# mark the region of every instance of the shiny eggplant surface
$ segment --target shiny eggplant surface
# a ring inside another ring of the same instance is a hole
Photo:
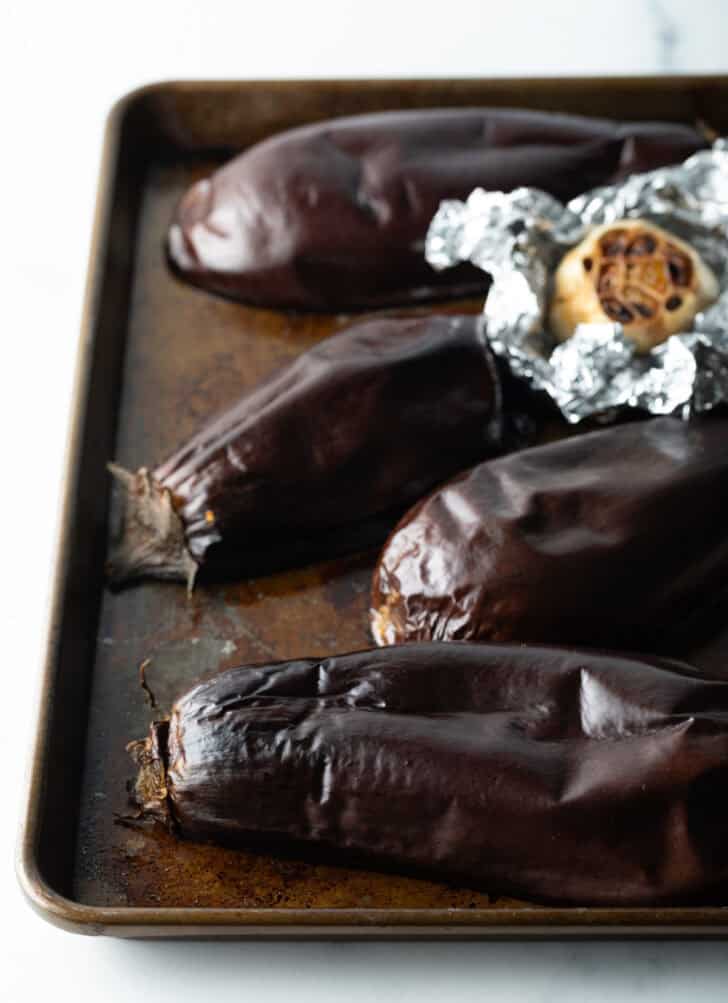
[[[465,198],[476,186],[510,191],[522,185],[540,187],[564,201],[596,185],[681,160],[705,145],[704,136],[689,126],[667,123],[619,122],[523,110],[468,108],[391,112],[330,120],[284,132],[257,144],[190,189],[177,208],[168,236],[168,256],[180,275],[203,288],[263,306],[325,310],[358,309],[477,294],[488,288],[486,275],[469,265],[437,273],[424,260],[423,247],[428,225],[442,198]]]
[[[504,448],[500,382],[495,363],[475,317],[434,316],[430,317],[378,319],[356,325],[300,355],[213,420],[152,473],[144,468],[133,474],[111,465],[127,491],[123,532],[109,563],[110,580],[117,584],[145,576],[193,582],[198,570],[214,577],[265,572],[315,557],[329,556],[381,542],[408,505],[455,472]]]
[[[573,903],[631,904],[667,901],[705,892],[728,876],[728,683],[704,679],[679,662],[584,650],[463,643],[420,643],[329,657],[232,669],[203,682],[177,700],[167,721],[153,723],[149,738],[128,745],[139,768],[134,798],[143,815],[161,821],[183,839],[272,848],[313,844],[372,863],[460,879],[496,892]]]
[[[478,640],[569,643],[652,649],[719,596],[728,582],[728,421],[719,418],[688,422],[664,417],[583,435],[487,462],[463,473],[416,505],[399,523],[384,548],[373,576],[372,631],[377,644],[395,644],[405,640]]]

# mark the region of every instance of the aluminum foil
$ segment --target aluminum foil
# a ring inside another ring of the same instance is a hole
[[[592,415],[608,422],[623,407],[639,408],[655,414],[679,414],[686,418],[728,400],[728,140],[717,140],[712,149],[696,154],[682,164],[632,176],[619,184],[596,188],[565,205],[538,189],[520,188],[511,193],[475,189],[466,201],[443,201],[430,226],[426,241],[426,260],[438,270],[467,260],[491,274],[493,281],[484,309],[484,329],[495,351],[507,359],[514,373],[550,395],[569,422],[575,423]],[[564,253],[585,237],[591,227],[624,218],[649,219],[687,241],[713,270],[721,286],[718,300],[695,318],[691,331],[673,336],[646,355],[638,355],[618,324],[582,324],[568,341],[558,344],[545,325],[551,276]]]

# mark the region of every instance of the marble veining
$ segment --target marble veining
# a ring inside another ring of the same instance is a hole
[[[652,22],[656,44],[656,53],[658,68],[663,72],[672,72],[675,68],[675,55],[678,42],[678,24],[675,16],[675,12],[667,7],[663,0],[648,0],[647,8]]]

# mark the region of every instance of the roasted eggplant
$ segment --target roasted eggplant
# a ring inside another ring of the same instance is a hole
[[[385,318],[358,324],[308,350],[240,399],[233,407],[212,421],[150,474],[146,467],[133,474],[113,465],[112,470],[127,489],[123,531],[109,563],[110,580],[117,585],[144,576],[193,582],[198,570],[213,577],[259,573],[380,543],[406,507],[431,487],[481,458],[504,450],[500,377],[476,317]]]
[[[128,745],[139,769],[133,796],[140,816],[156,819],[184,839],[291,851],[316,843],[333,860],[414,870],[528,898],[580,904],[631,904],[670,901],[706,893],[728,877],[728,683],[702,678],[679,662],[583,650],[460,643],[420,643],[343,655],[228,670],[193,688],[175,703],[168,720],[153,724],[148,738]]]
[[[478,640],[569,643],[658,650],[678,631],[701,623],[701,615],[724,595],[728,576],[728,420],[717,418],[685,422],[671,418],[648,420],[525,450],[478,466],[463,473],[416,505],[401,521],[386,544],[375,571],[372,598],[372,632],[378,644],[394,644],[407,640]]]
[[[180,275],[203,288],[259,305],[332,311],[375,307],[484,293],[488,281],[483,272],[467,264],[438,273],[425,262],[423,247],[428,225],[442,198],[465,198],[476,186],[509,191],[523,185],[540,187],[564,201],[596,185],[681,160],[705,145],[703,134],[688,126],[666,123],[619,122],[523,110],[464,108],[379,113],[326,121],[280,133],[256,145],[190,188],[177,208],[168,236],[168,256]]]

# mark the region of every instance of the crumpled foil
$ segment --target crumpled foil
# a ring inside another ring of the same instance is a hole
[[[484,309],[484,330],[496,353],[507,359],[513,372],[549,394],[569,422],[575,423],[591,415],[608,422],[622,408],[639,408],[655,414],[679,414],[686,418],[728,401],[728,140],[718,140],[711,149],[697,153],[681,164],[633,176],[618,184],[593,189],[565,205],[539,189],[521,188],[509,193],[475,189],[466,201],[444,200],[429,227],[425,251],[428,262],[439,270],[467,260],[491,274],[493,281]],[[581,324],[571,338],[559,344],[545,327],[551,275],[566,251],[583,239],[591,227],[625,218],[642,218],[656,223],[687,241],[713,270],[720,285],[719,299],[695,317],[691,331],[673,336],[647,354],[639,355],[619,324]]]

